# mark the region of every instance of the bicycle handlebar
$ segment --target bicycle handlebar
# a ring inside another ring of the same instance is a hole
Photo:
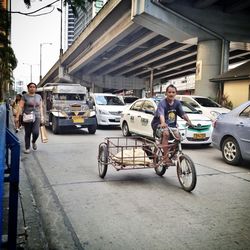
[[[185,124],[185,126],[181,128],[169,127],[167,128],[172,136],[173,136],[173,138],[177,140],[181,140],[181,137],[182,139],[184,135],[180,133],[181,130],[185,130],[185,135],[188,128],[192,128],[195,127],[188,124]],[[177,131],[178,131],[180,135],[180,138],[176,137],[174,132]]]

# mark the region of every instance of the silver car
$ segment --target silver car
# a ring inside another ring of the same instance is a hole
[[[242,160],[250,161],[250,100],[249,102],[244,103],[230,112],[226,114],[220,115],[214,124],[214,127],[212,135],[212,140],[214,147],[222,151],[222,155],[226,163],[230,164],[235,165],[239,164]]]

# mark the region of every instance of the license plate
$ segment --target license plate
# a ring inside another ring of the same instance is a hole
[[[84,121],[83,117],[77,116],[72,116],[73,123],[83,123]]]
[[[199,139],[197,140],[201,139],[205,139],[206,138],[206,134],[204,133],[195,133],[194,135],[193,133],[193,138],[195,139]]]
[[[117,122],[120,122],[120,118],[115,118],[116,123]]]

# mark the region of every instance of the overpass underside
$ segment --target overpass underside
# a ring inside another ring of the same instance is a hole
[[[41,86],[48,82],[71,81],[76,81],[88,87],[115,89],[141,89],[149,87],[150,81],[154,84],[166,82],[171,79],[197,73],[197,59],[199,63],[199,75],[196,80],[198,85],[202,83],[200,91],[205,90],[203,85],[213,84],[208,81],[228,68],[228,64],[234,63],[250,59],[250,48],[247,43],[250,39],[249,9],[247,5],[241,6],[241,10],[234,12],[225,1],[211,0],[202,1],[196,0],[192,1],[170,0],[155,1],[151,0],[110,0],[63,55],[42,80],[39,85]],[[220,8],[218,4],[229,7],[227,12]],[[230,48],[228,41],[231,41]]]

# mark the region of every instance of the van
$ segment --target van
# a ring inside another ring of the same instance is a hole
[[[52,130],[54,134],[58,134],[65,128],[79,127],[83,128],[87,128],[90,134],[95,134],[97,126],[96,121],[96,115],[94,110],[88,105],[87,100],[87,88],[79,84],[69,83],[48,83],[43,87],[37,88],[37,93],[41,95],[44,103],[45,121],[45,125],[52,125]]]
[[[92,102],[95,110],[96,112],[97,125],[101,126],[104,125],[110,126],[112,125],[119,126],[120,124],[121,114],[124,110],[125,106],[124,102],[117,96],[113,94],[109,93],[91,93],[90,96],[90,102]]]
[[[202,112],[202,114],[206,116],[213,121],[215,121],[219,115],[226,113],[228,113],[230,110],[221,106],[221,105],[210,99],[208,97],[191,95],[176,95],[176,97],[175,98],[186,103],[190,105],[201,112]]]

